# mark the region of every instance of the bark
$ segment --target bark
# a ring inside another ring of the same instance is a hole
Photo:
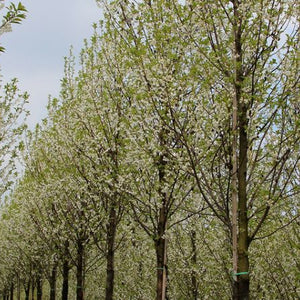
[[[63,268],[62,272],[63,277],[62,290],[62,300],[68,300],[69,282],[69,269],[70,271],[69,262],[69,257],[68,259],[69,251],[69,243],[67,240],[65,243],[65,252],[63,260]]]
[[[14,300],[14,284],[12,281],[10,289],[10,300]]]
[[[164,236],[166,231],[167,218],[166,205],[166,195],[164,195],[162,206],[160,209],[158,227],[158,236],[155,242],[156,255],[157,263],[157,300],[166,300],[167,282],[167,247],[166,240]]]
[[[247,110],[245,105],[241,105],[240,114],[239,139],[240,137],[239,154],[240,152],[239,159],[238,183],[239,207],[238,205],[239,212],[238,225],[239,225],[238,248],[238,273],[244,272],[248,274],[243,274],[238,276],[238,299],[243,300],[249,300],[249,275],[248,273],[249,269],[248,246],[249,248],[248,237],[248,229],[247,206],[247,161],[248,143],[248,139],[246,129],[247,125]]]
[[[115,241],[117,222],[116,210],[115,209],[114,203],[112,203],[109,216],[109,222],[107,228],[107,258],[106,256],[107,262],[106,287],[106,294],[105,299],[108,300],[112,300],[113,298],[114,286],[114,277],[115,273],[114,268],[115,246]]]
[[[233,127],[232,156],[232,173],[231,177],[232,185],[232,255],[233,271],[236,275],[238,268],[238,252],[237,254],[238,236],[237,237],[238,230],[237,218],[238,210],[238,183],[237,168],[238,170],[237,164],[238,162],[237,153],[237,106],[238,108],[237,101],[237,97],[235,97],[233,101]],[[234,280],[233,285],[233,295],[236,295],[237,293],[236,277],[233,275]],[[234,296],[234,300],[238,299]]]
[[[5,289],[3,292],[3,300],[7,300],[7,292]]]
[[[20,278],[18,274],[17,281],[17,300],[20,300],[21,298],[21,287]]]
[[[235,92],[234,109],[238,109],[235,113],[237,118],[239,146],[234,149],[235,153],[238,153],[237,183],[238,199],[238,229],[237,246],[234,245],[233,251],[236,256],[236,248],[237,250],[237,270],[234,264],[234,275],[233,298],[235,300],[249,300],[249,266],[248,249],[249,245],[248,240],[248,229],[247,206],[247,165],[248,143],[247,128],[248,124],[247,117],[247,104],[243,102],[242,95],[243,76],[242,55],[242,18],[239,13],[239,1],[235,0],[233,1],[234,15],[234,27],[235,49]],[[234,131],[234,137],[238,133]]]
[[[37,279],[36,288],[37,286],[37,293],[36,297],[37,295],[37,300],[42,300],[42,295],[43,297],[42,292],[42,281],[40,275]]]
[[[26,286],[25,284],[25,300],[29,300],[30,286],[30,280],[27,284]]]
[[[52,269],[52,270],[49,282],[50,286],[50,300],[55,300],[56,298],[56,289],[57,273],[57,267],[55,264]]]
[[[166,154],[159,154],[158,165],[159,187],[158,191],[161,198],[161,207],[159,211],[159,215],[157,231],[157,236],[155,240],[155,244],[157,264],[157,289],[156,294],[157,300],[163,300],[167,299],[167,247],[166,240],[164,236],[166,231],[167,225],[167,207],[168,201],[166,193],[163,190],[165,182],[165,172],[167,161],[165,158]],[[160,144],[163,148],[165,145],[165,138],[167,134],[165,128],[163,128],[160,133]]]
[[[166,298],[167,278],[167,273],[166,252],[166,239],[161,237],[160,236],[155,243],[156,250],[157,268],[157,293],[156,291],[157,296],[156,300],[165,300]]]
[[[83,300],[84,298],[84,247],[83,242],[80,238],[77,242],[77,256],[76,275],[77,284],[76,291],[76,300]]]
[[[32,280],[32,288],[31,295],[31,299],[34,300],[34,296],[35,286],[35,282],[36,281]]]
[[[194,269],[197,264],[197,257],[196,238],[196,231],[192,230],[191,235],[192,253],[191,260],[192,264],[192,268],[193,268],[191,276],[192,286],[192,295],[194,300],[197,300],[198,298],[198,284],[197,275]]]

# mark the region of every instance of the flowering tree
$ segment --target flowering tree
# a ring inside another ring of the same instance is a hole
[[[0,171],[0,197],[2,197],[12,183],[12,177],[16,174],[14,166],[17,147],[17,141],[24,128],[24,118],[26,115],[24,108],[24,106],[28,99],[28,93],[20,93],[20,92],[17,86],[17,80],[13,79],[10,83],[4,84],[0,80],[0,87],[1,91],[0,98]],[[0,35],[11,30],[11,24],[19,24],[26,16],[26,9],[20,2],[17,6],[12,3],[7,8],[8,12],[3,16],[2,23],[0,26]],[[0,10],[4,9],[4,3],[0,2]],[[0,47],[0,52],[4,51],[4,47]]]
[[[233,268],[233,299],[249,299],[249,272],[252,268],[249,264],[249,247],[255,239],[263,237],[264,227],[273,219],[272,210],[280,217],[282,203],[286,203],[299,190],[293,183],[299,161],[299,123],[297,119],[297,92],[299,88],[299,80],[297,56],[299,24],[294,13],[294,8],[297,4],[293,1],[273,1],[271,5],[268,1],[236,1],[201,1],[186,1],[186,14],[178,5],[176,10],[181,19],[182,36],[188,38],[191,43],[195,45],[196,55],[201,63],[200,69],[206,72],[201,84],[208,85],[211,91],[206,100],[212,107],[216,106],[216,114],[212,112],[211,119],[224,124],[209,129],[217,133],[211,134],[217,138],[218,151],[211,157],[207,156],[200,147],[195,151],[196,145],[192,137],[183,136],[198,187],[218,218],[228,225],[232,234]],[[202,157],[211,165],[210,171],[204,172],[203,166],[198,163]],[[288,224],[298,217],[297,213],[284,226]],[[196,127],[204,128],[200,121]],[[212,187],[216,187],[219,193],[215,193]],[[200,105],[204,108],[202,99]],[[219,203],[226,204],[220,207]]]
[[[126,128],[129,141],[127,159],[130,163],[131,185],[129,193],[131,208],[130,214],[152,240],[155,246],[157,282],[156,291],[157,299],[165,299],[167,291],[168,272],[167,255],[168,249],[167,244],[168,230],[177,224],[204,209],[203,203],[194,201],[197,193],[193,190],[195,184],[187,169],[185,151],[176,133],[172,129],[174,125],[172,116],[176,114],[181,120],[189,118],[183,99],[185,95],[188,78],[185,73],[190,58],[183,55],[186,45],[179,43],[175,25],[178,21],[171,13],[169,5],[162,1],[151,4],[144,3],[128,5],[117,1],[106,5],[107,13],[107,30],[106,39],[110,38],[115,50],[119,53],[117,57],[118,69],[122,76],[119,84],[123,92],[123,105],[129,106],[126,118]]]
[[[20,92],[17,86],[17,80],[13,79],[10,83],[5,84],[0,80],[0,153],[0,206],[2,209],[2,203],[3,199],[7,194],[8,190],[15,179],[17,174],[15,166],[16,160],[16,156],[19,145],[18,139],[24,130],[24,121],[26,116],[26,112],[24,106],[28,98],[28,93],[20,93]],[[0,35],[10,31],[11,31],[11,24],[19,24],[26,16],[26,9],[20,2],[17,6],[12,3],[7,8],[8,11],[3,15],[0,27]],[[2,273],[2,279],[5,278],[6,282],[10,286],[2,285],[1,288],[4,298],[10,294],[11,299],[13,298],[15,277],[17,272],[12,259],[11,263],[7,263],[6,268],[9,270]],[[3,249],[3,254],[7,253],[7,242]],[[0,2],[0,10],[4,9],[4,3]],[[2,264],[5,262],[5,259],[9,259],[9,256],[1,256],[4,260]],[[4,47],[0,47],[0,52],[4,51]],[[2,219],[2,213],[0,213],[0,218]]]

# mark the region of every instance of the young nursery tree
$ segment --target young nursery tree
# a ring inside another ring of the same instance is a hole
[[[17,147],[18,145],[18,138],[24,130],[24,119],[26,114],[24,106],[28,99],[28,93],[20,93],[20,92],[17,86],[17,80],[13,79],[12,81],[4,85],[0,79],[0,87],[1,91],[0,98],[0,197],[2,197],[12,183],[12,179],[15,174],[15,166],[14,166]],[[20,2],[17,6],[12,3],[7,7],[8,12],[3,16],[2,23],[0,26],[0,37],[3,33],[11,31],[11,24],[19,24],[26,16],[26,9]],[[4,9],[4,3],[0,2],[0,10]],[[4,52],[4,48],[0,46],[0,52]]]
[[[168,230],[177,224],[203,209],[201,201],[193,202],[195,196],[193,192],[194,182],[186,167],[185,151],[176,134],[173,130],[173,114],[185,119],[188,113],[182,104],[187,82],[185,71],[189,58],[183,55],[186,46],[179,43],[175,25],[178,21],[170,9],[168,3],[161,1],[154,3],[128,3],[117,1],[106,5],[107,12],[106,39],[110,38],[114,50],[118,52],[117,61],[114,65],[123,77],[119,84],[123,92],[123,100],[128,109],[125,122],[128,140],[127,147],[127,158],[130,167],[131,183],[128,195],[131,208],[129,213],[153,241],[156,255],[156,275],[157,279],[156,294],[156,299],[165,299],[167,295],[168,272],[167,257],[168,248],[167,243]]]
[[[215,132],[218,146],[217,152],[210,157],[205,154],[193,137],[188,137],[181,131],[184,144],[190,156],[191,166],[199,188],[203,196],[219,218],[230,226],[232,234],[233,271],[233,299],[249,299],[250,268],[249,261],[250,245],[256,238],[261,238],[260,233],[268,223],[270,212],[283,203],[288,203],[293,195],[299,193],[299,189],[293,183],[296,168],[299,163],[299,121],[298,116],[299,70],[299,21],[294,9],[300,5],[295,1],[232,1],[186,1],[184,6],[178,5],[174,8],[181,20],[178,27],[182,32],[182,36],[195,46],[195,55],[200,63],[199,68],[202,72],[200,87],[207,84],[211,91],[206,100],[200,92],[199,102],[202,112],[206,103],[211,105],[217,114],[211,111],[210,119],[215,120],[216,127],[209,129]],[[210,171],[204,172],[203,165],[198,163],[203,159],[211,166]],[[220,207],[222,195],[226,195],[226,206]],[[222,178],[227,178],[227,186],[218,184]],[[203,125],[200,119],[194,127],[201,130]],[[217,183],[220,194],[214,193],[212,189]],[[285,225],[298,217],[298,211]],[[279,208],[278,218],[282,212]]]

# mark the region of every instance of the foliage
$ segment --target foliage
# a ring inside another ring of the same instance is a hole
[[[0,26],[0,35],[4,34],[3,33],[11,31],[11,25],[14,24],[20,24],[22,20],[26,18],[26,13],[27,11],[24,5],[20,2],[17,5],[13,3],[9,3],[11,4],[5,9],[7,9],[7,13],[3,16],[2,23]],[[4,8],[4,3],[0,3],[0,10]],[[5,48],[4,47],[0,47],[0,52],[4,52]]]

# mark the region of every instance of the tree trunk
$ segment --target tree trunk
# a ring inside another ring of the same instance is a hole
[[[165,202],[160,210],[160,213],[158,227],[158,237],[155,243],[156,254],[157,264],[157,300],[165,300],[166,298],[167,286],[167,247],[166,240],[164,236],[166,229],[166,222],[167,220],[166,215]]]
[[[29,300],[30,288],[30,280],[27,284],[27,287],[25,284],[25,300]]]
[[[198,282],[196,273],[194,269],[196,267],[197,263],[197,257],[196,238],[196,231],[192,230],[191,235],[192,253],[191,259],[192,265],[192,272],[191,276],[192,286],[192,292],[193,298],[194,300],[198,300]]]
[[[14,284],[12,281],[10,289],[10,300],[14,300]]]
[[[237,176],[238,170],[238,166],[237,143],[237,136],[238,102],[238,98],[236,94],[233,101],[233,120],[232,129],[233,133],[232,148],[232,173],[231,177],[232,193],[232,226],[231,230],[232,236],[232,253],[233,273],[233,299],[238,300],[237,295],[238,292],[237,287],[237,278],[235,274],[237,274],[238,268],[238,220],[237,216],[238,214],[238,174]]]
[[[84,298],[84,247],[83,242],[80,238],[77,243],[77,262],[76,269],[77,267],[76,274],[77,283],[76,292],[76,300],[83,300]]]
[[[166,253],[166,239],[161,237],[156,242],[156,248],[157,268],[157,293],[156,291],[157,296],[156,299],[159,300],[165,300],[166,298],[167,278],[167,274]]]
[[[65,243],[65,252],[63,260],[63,273],[62,294],[62,300],[68,300],[69,282],[69,269],[70,271],[69,262],[69,257],[68,259],[69,251],[69,243],[67,240]]]
[[[56,289],[57,273],[57,265],[55,264],[52,269],[52,270],[49,282],[50,286],[50,300],[55,300],[56,298]]]
[[[247,206],[247,166],[248,144],[247,128],[248,126],[247,114],[248,104],[243,102],[242,95],[242,88],[244,79],[243,72],[242,27],[242,17],[239,11],[239,1],[235,0],[233,1],[234,17],[234,30],[235,52],[235,97],[233,110],[238,110],[235,112],[238,122],[237,126],[234,130],[238,129],[238,133],[234,131],[234,137],[238,134],[239,142],[239,146],[232,150],[239,154],[238,155],[237,181],[238,203],[238,229],[237,246],[232,249],[236,255],[236,249],[237,247],[237,271],[235,267],[233,276],[234,280],[233,293],[233,300],[249,300],[249,266],[248,249],[249,245],[248,240],[248,229]]]
[[[249,269],[248,246],[249,248],[248,237],[248,228],[247,205],[247,166],[248,138],[246,129],[248,124],[247,119],[247,109],[245,104],[242,104],[239,110],[240,111],[239,134],[240,141],[239,150],[239,159],[238,182],[238,188],[239,204],[238,208],[239,214],[238,223],[239,227],[238,244],[238,275],[238,292],[239,300],[249,300],[249,275],[248,273]]]
[[[37,287],[37,300],[42,300],[42,281],[40,276],[38,276],[36,285]]]
[[[7,300],[7,291],[6,288],[3,292],[3,300]]]
[[[165,153],[161,153],[163,154],[159,154],[158,161],[159,190],[158,190],[161,200],[161,207],[159,211],[159,216],[157,230],[157,236],[155,240],[155,244],[157,264],[157,289],[156,294],[157,300],[163,300],[167,299],[167,246],[165,236],[167,225],[167,205],[168,201],[166,193],[164,190],[165,180],[165,171],[167,162]],[[167,134],[166,128],[162,128],[159,135],[160,144],[163,148],[165,145],[165,141]]]
[[[108,300],[112,300],[113,298],[114,286],[114,265],[115,247],[116,225],[117,227],[116,213],[115,206],[113,202],[110,209],[109,219],[109,223],[107,227],[107,258],[106,256],[107,262],[106,287],[106,292],[105,299]]]
[[[34,296],[35,286],[35,280],[32,280],[32,288],[31,295],[31,299],[34,300]]]
[[[21,298],[21,287],[20,278],[18,274],[17,279],[17,300],[20,300]]]

